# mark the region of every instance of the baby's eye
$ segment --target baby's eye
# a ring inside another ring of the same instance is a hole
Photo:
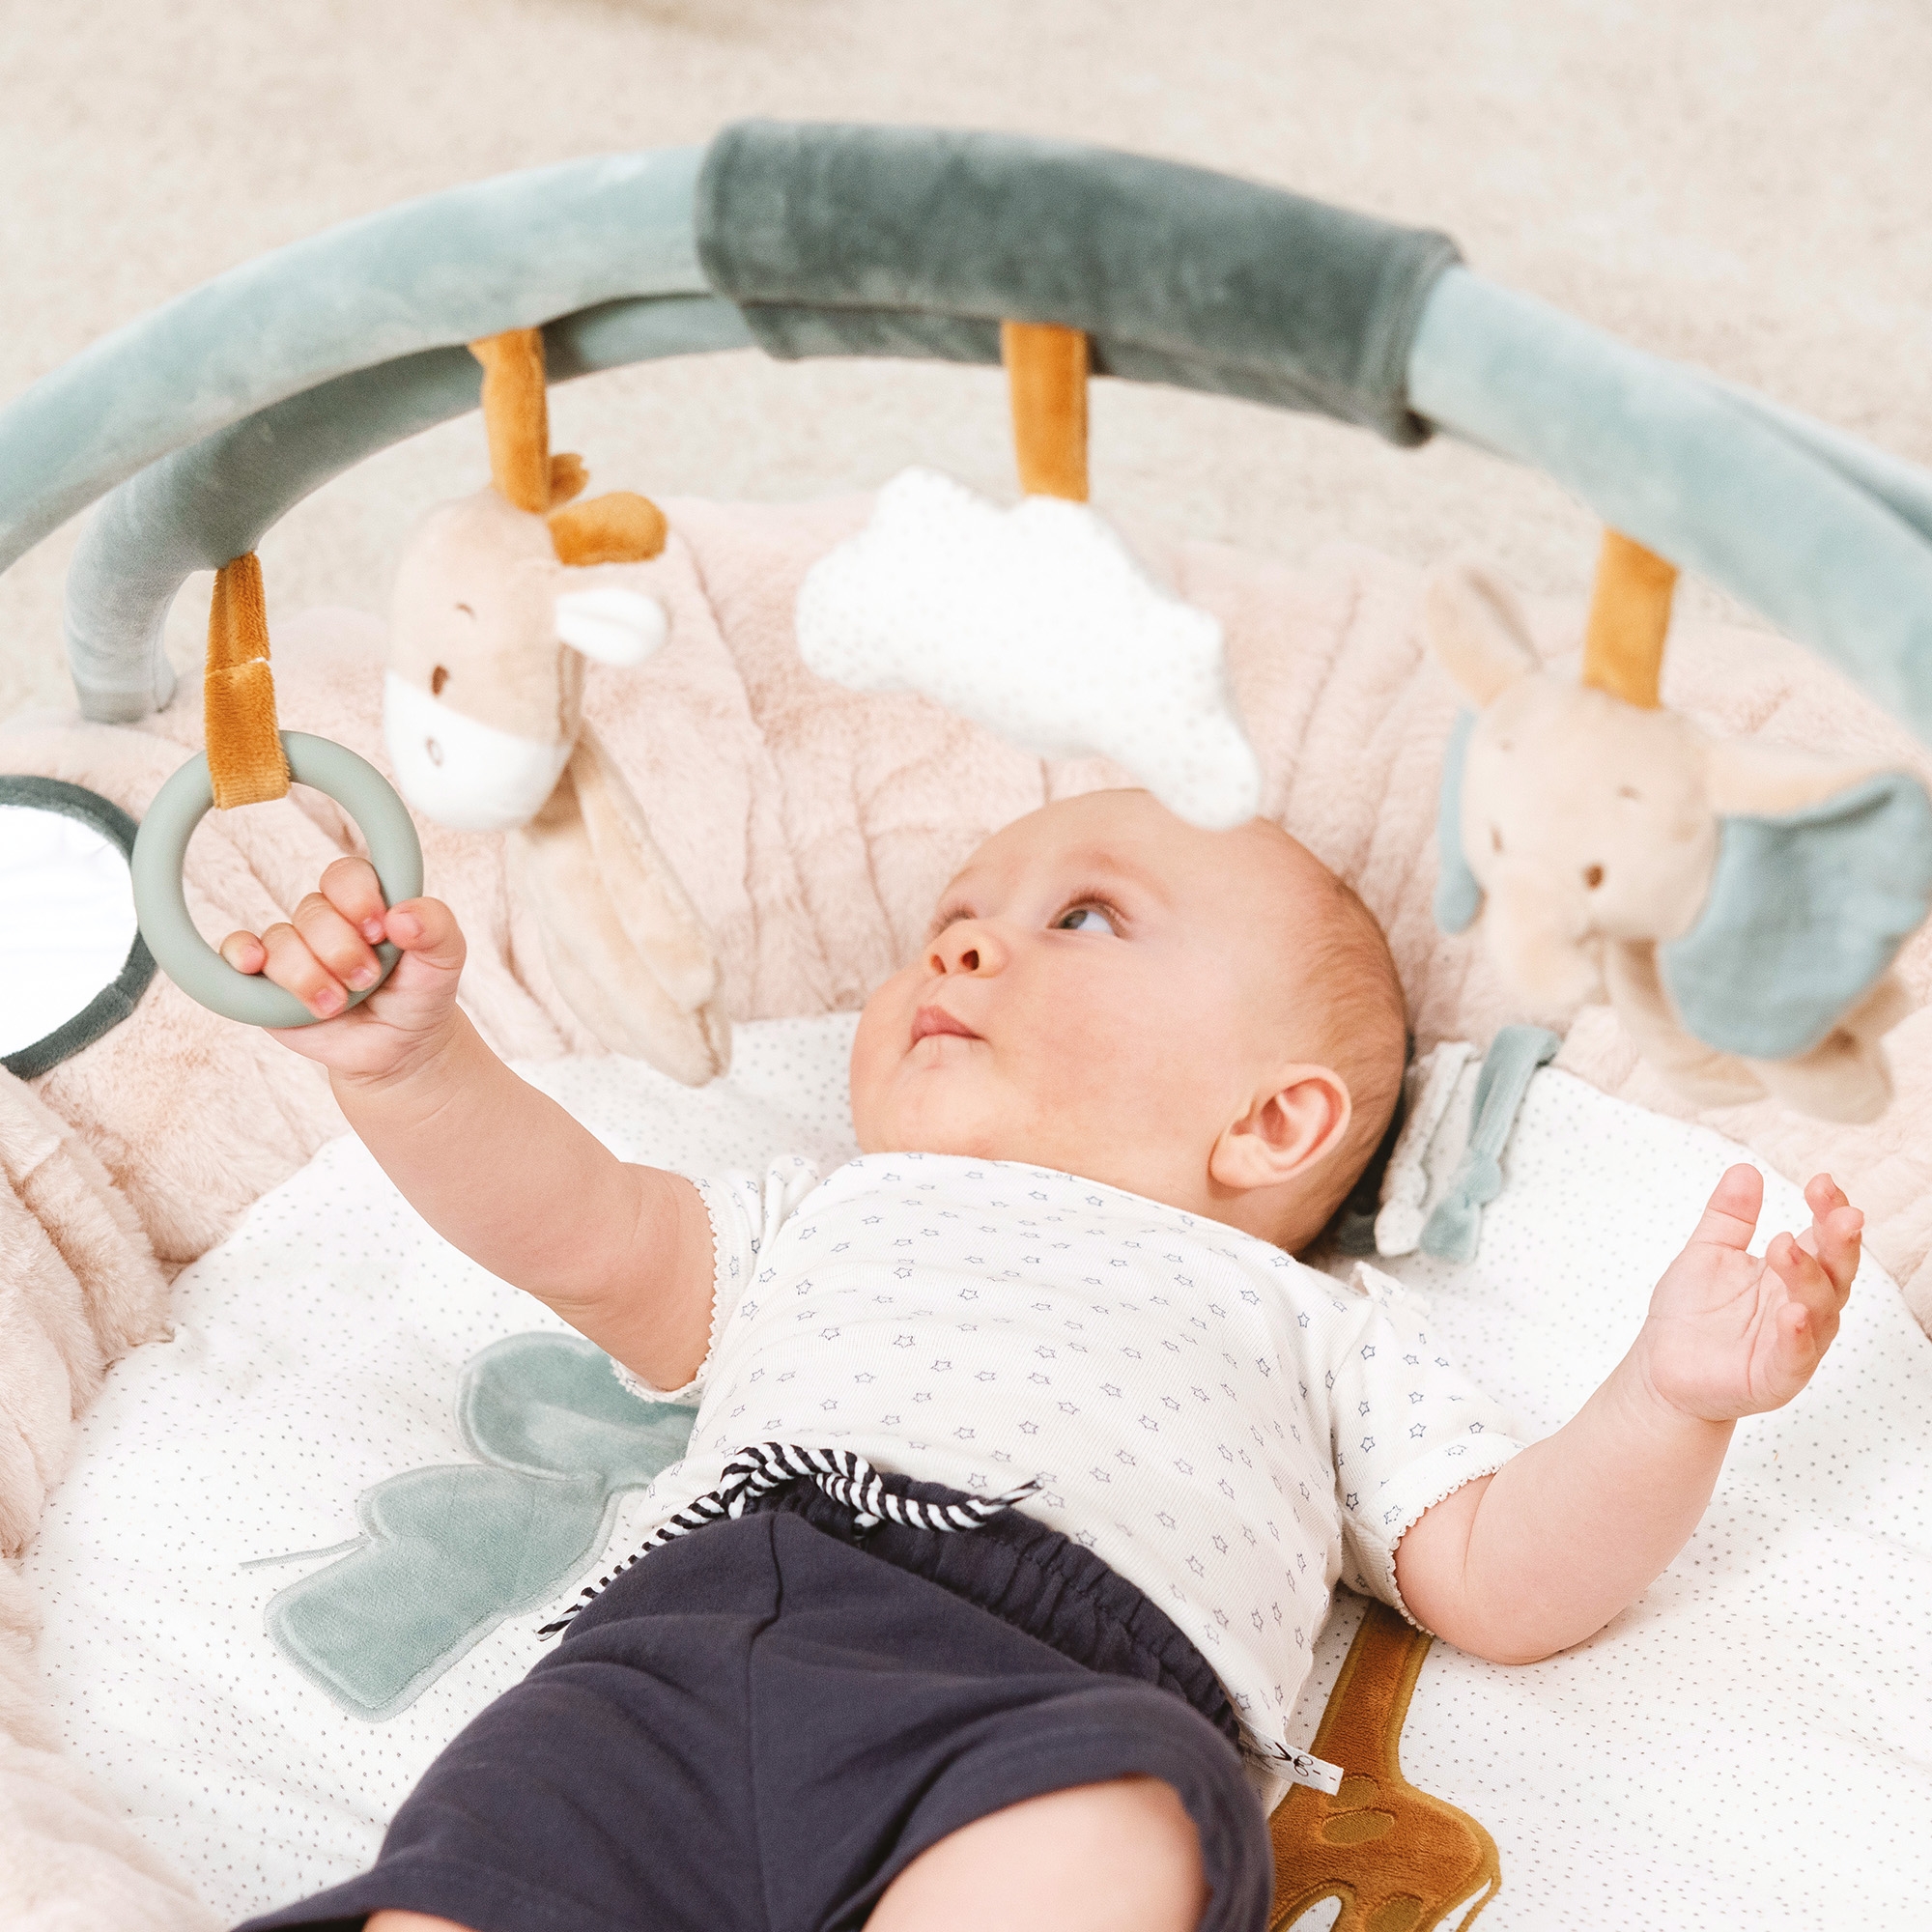
[[[1100,930],[1116,935],[1116,927],[1103,909],[1094,905],[1084,905],[1068,910],[1055,923],[1055,929],[1069,931]]]

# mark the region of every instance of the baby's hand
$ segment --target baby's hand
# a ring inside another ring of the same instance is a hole
[[[1804,1191],[1814,1221],[1804,1236],[1776,1235],[1761,1262],[1747,1252],[1762,1204],[1762,1179],[1755,1168],[1738,1164],[1725,1172],[1689,1243],[1658,1284],[1636,1351],[1644,1378],[1658,1397],[1683,1413],[1714,1422],[1781,1407],[1807,1383],[1833,1340],[1860,1261],[1863,1217],[1827,1175],[1814,1176]]]
[[[220,946],[221,956],[241,973],[259,974],[291,992],[325,1023],[269,1031],[286,1046],[345,1075],[379,1079],[392,1073],[440,1037],[450,1021],[467,947],[453,915],[441,901],[421,896],[385,909],[377,874],[367,860],[344,857],[326,868],[317,891],[299,902],[292,923],[273,924],[263,935],[235,931]],[[381,969],[373,945],[386,938],[404,953],[381,988],[345,1012],[349,992],[370,985]]]

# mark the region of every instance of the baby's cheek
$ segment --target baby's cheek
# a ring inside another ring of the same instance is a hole
[[[881,994],[875,994],[865,1009],[855,1036],[849,1069],[849,1080],[854,1122],[863,1144],[869,1122],[876,1120],[895,1057],[891,1051],[889,1016],[881,1008]]]

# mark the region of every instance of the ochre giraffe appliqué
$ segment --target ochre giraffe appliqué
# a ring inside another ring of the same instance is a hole
[[[1464,1932],[1500,1886],[1498,1851],[1487,1830],[1462,1810],[1409,1784],[1401,1772],[1398,1747],[1411,1695],[1431,1639],[1378,1603],[1370,1606],[1344,1662],[1312,1747],[1314,1754],[1344,1769],[1344,1779],[1336,1796],[1295,1785],[1273,1813],[1272,1829],[1276,1877],[1268,1932],[1283,1932],[1317,1902],[1333,1896],[1342,1902],[1331,1932],[1431,1932],[1460,1907],[1457,1932]]]

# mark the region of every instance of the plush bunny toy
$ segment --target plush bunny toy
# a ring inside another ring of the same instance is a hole
[[[429,819],[465,831],[508,831],[511,890],[537,912],[552,977],[580,1020],[612,1052],[642,1058],[688,1084],[703,1084],[729,1064],[729,1027],[718,1002],[719,967],[707,933],[649,831],[640,806],[582,715],[585,662],[636,667],[666,639],[663,607],[636,586],[633,566],[663,549],[666,520],[643,497],[619,492],[573,505],[586,478],[576,456],[550,457],[541,333],[526,329],[472,346],[485,370],[483,400],[494,485],[430,513],[412,539],[395,582],[384,705],[384,738],[400,790]]]
[[[1656,701],[1656,670],[1668,606],[1667,580],[1649,671],[1617,693],[1587,665],[1581,684],[1546,670],[1509,587],[1479,566],[1458,562],[1437,573],[1426,593],[1429,644],[1478,714],[1462,721],[1444,777],[1438,921],[1459,931],[1481,912],[1491,953],[1520,992],[1546,1009],[1608,999],[1645,1058],[1698,1103],[1722,1105],[1773,1094],[1799,1110],[1836,1122],[1871,1121],[1889,1104],[1892,1081],[1880,1038],[1910,1008],[1890,962],[1932,898],[1932,804],[1916,779],[1874,762],[1833,761],[1769,747],[1714,741]]]

